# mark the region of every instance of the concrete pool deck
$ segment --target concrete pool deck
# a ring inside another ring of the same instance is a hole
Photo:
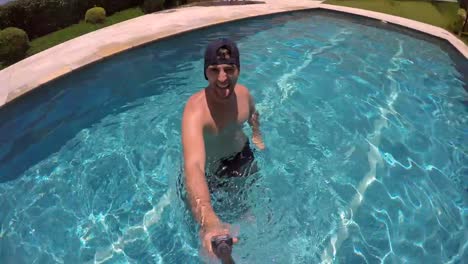
[[[468,58],[468,46],[449,32],[441,28],[415,21],[395,16],[359,9],[322,4],[321,1],[305,0],[286,1],[282,0],[263,0],[256,4],[244,5],[190,6],[167,10],[142,16],[101,29],[73,39],[27,58],[5,69],[0,72],[0,107],[26,93],[44,84],[78,69],[84,66],[124,51],[159,39],[200,28],[214,25],[245,18],[291,11],[314,9],[323,9],[349,13],[380,20],[410,28],[447,40],[466,58]]]

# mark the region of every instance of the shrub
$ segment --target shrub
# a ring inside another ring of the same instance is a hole
[[[464,9],[460,8],[458,10],[456,18],[448,25],[448,28],[451,32],[460,34],[463,30],[462,28],[466,17],[467,15],[466,11]]]
[[[145,0],[143,3],[142,10],[146,13],[151,13],[157,11],[162,10],[164,5],[165,0]]]
[[[89,9],[95,6],[100,6],[105,8],[107,15],[132,7],[140,6],[144,0],[16,0],[0,6],[0,28],[15,27],[21,28],[26,31],[30,38],[36,38],[79,22],[83,18],[83,14]]]
[[[188,0],[165,0],[164,7],[166,8],[170,8],[175,7],[189,3],[188,2]]]
[[[85,18],[85,22],[95,24],[104,22],[104,21],[106,17],[106,12],[104,8],[100,7],[94,7],[86,11]]]
[[[73,13],[70,13],[71,9],[68,1],[58,0],[17,0],[15,1],[9,2],[0,8],[0,28],[13,27],[17,27],[25,30],[28,34],[28,36],[33,38],[39,35],[43,32],[47,33],[73,23]]]
[[[27,51],[29,47],[29,40],[28,36],[24,30],[18,28],[10,27],[0,31],[0,60],[7,63],[11,63],[19,60],[25,57]]]
[[[465,31],[466,29],[466,24],[468,13],[466,9],[461,9],[461,7],[458,11],[458,17],[460,20],[461,25],[460,29],[460,33]]]

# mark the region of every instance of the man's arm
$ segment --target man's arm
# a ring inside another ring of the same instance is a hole
[[[202,120],[196,116],[198,114],[193,112],[189,102],[183,114],[182,127],[182,138],[184,157],[184,170],[187,192],[193,215],[203,230],[211,226],[220,224],[220,220],[215,213],[212,207],[209,191],[205,175],[205,148],[203,136],[203,127]]]
[[[253,135],[252,139],[254,143],[258,148],[262,150],[265,148],[261,134],[260,127],[259,114],[256,109],[255,106],[254,100],[250,94],[249,95],[249,108],[250,112],[248,122],[252,129]]]

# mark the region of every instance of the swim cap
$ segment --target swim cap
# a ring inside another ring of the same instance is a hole
[[[240,71],[240,66],[239,51],[236,44],[231,40],[226,38],[222,38],[209,43],[205,52],[205,56],[204,69],[205,79],[208,79],[206,75],[206,70],[210,65],[229,64],[235,64]],[[228,59],[219,57],[217,53],[220,48],[225,48],[230,51],[230,56]]]

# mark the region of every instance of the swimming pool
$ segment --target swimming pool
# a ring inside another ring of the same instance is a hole
[[[446,44],[415,33],[377,22],[319,11],[284,14],[246,20],[196,31],[158,42],[115,56],[46,85],[0,110],[0,259],[2,263],[199,263],[199,243],[188,213],[178,196],[177,181],[181,165],[180,122],[184,102],[192,93],[205,86],[202,57],[205,45],[214,38],[228,36],[237,41],[241,52],[241,82],[251,89],[261,115],[261,125],[267,150],[257,154],[260,170],[256,183],[247,190],[247,198],[240,202],[249,209],[240,216],[230,214],[235,199],[223,193],[215,193],[215,206],[223,217],[239,228],[241,243],[234,248],[236,263],[314,263],[323,262],[346,263],[460,263],[466,256],[466,212],[468,197],[466,92],[468,69],[468,61]]]

